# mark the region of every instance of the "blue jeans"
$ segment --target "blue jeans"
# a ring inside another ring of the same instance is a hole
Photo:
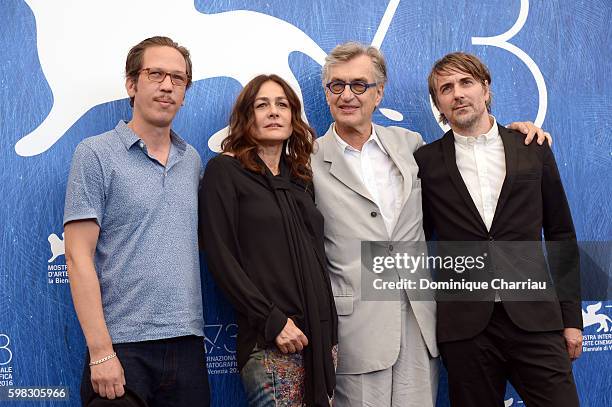
[[[284,354],[275,347],[261,349],[256,346],[251,353],[247,362],[240,372],[245,390],[249,407],[303,407],[304,389],[304,369],[302,353]],[[337,346],[333,346],[332,351],[332,357],[335,369],[337,365]],[[331,405],[333,400],[329,400]]]
[[[151,407],[195,407],[199,406],[208,407],[210,403],[210,396],[205,357],[203,338],[195,336],[185,336],[176,338],[130,343],[116,344],[112,345],[123,368],[126,381],[126,386],[139,395]],[[87,352],[85,365],[81,385],[81,397],[83,406],[94,393],[90,377],[89,356]]]

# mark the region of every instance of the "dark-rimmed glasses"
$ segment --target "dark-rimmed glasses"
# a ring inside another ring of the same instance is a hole
[[[139,71],[139,73],[144,72],[146,73],[149,80],[153,82],[160,83],[165,80],[166,76],[170,76],[171,83],[176,86],[186,86],[188,82],[188,78],[185,74],[179,73],[166,72],[162,70],[155,68],[144,68]]]
[[[371,87],[374,87],[378,84],[374,83],[369,83],[362,81],[354,81],[349,83],[339,80],[335,80],[337,81],[332,81],[326,84],[326,87],[334,94],[339,94],[343,93],[347,85],[349,86],[351,91],[356,95],[360,95],[364,93]]]

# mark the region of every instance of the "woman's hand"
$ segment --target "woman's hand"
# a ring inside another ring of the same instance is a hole
[[[277,336],[275,340],[276,345],[282,353],[295,353],[303,350],[304,347],[308,345],[308,339],[304,334],[294,323],[291,318],[288,318],[285,326],[281,332]]]

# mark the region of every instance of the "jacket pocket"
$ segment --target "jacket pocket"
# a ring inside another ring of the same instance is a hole
[[[340,317],[340,315],[348,315],[352,314],[353,310],[353,298],[352,294],[350,295],[334,296],[336,307],[337,313]]]
[[[541,178],[541,174],[537,172],[518,172],[520,173],[516,173],[514,181],[519,182],[534,181],[538,180],[538,182]]]

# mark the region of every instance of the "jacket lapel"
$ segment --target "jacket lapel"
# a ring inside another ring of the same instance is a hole
[[[511,134],[509,130],[502,126],[498,125],[500,137],[501,137],[504,147],[504,151],[506,168],[506,175],[501,189],[496,208],[491,227],[491,233],[493,233],[498,219],[502,210],[510,195],[516,172],[518,163],[518,153],[517,149],[516,138]]]
[[[402,203],[396,217],[400,215],[404,207],[412,190],[412,182],[413,176],[416,176],[408,167],[406,159],[402,159],[400,152],[394,142],[394,137],[387,137],[387,129],[381,126],[373,124],[377,135],[387,153],[402,175],[403,181]]]
[[[330,168],[329,173],[350,189],[372,202],[374,202],[372,197],[363,183],[349,166],[349,165],[343,155],[343,152],[334,137],[332,124],[324,136],[319,139],[319,141],[323,150],[323,157],[324,161],[330,163]]]
[[[482,229],[486,231],[487,229],[482,218],[475,205],[459,171],[456,162],[456,158],[454,140],[454,135],[452,130],[444,134],[442,141],[443,155],[446,168],[453,184],[458,192],[464,200],[467,206],[477,220]]]

